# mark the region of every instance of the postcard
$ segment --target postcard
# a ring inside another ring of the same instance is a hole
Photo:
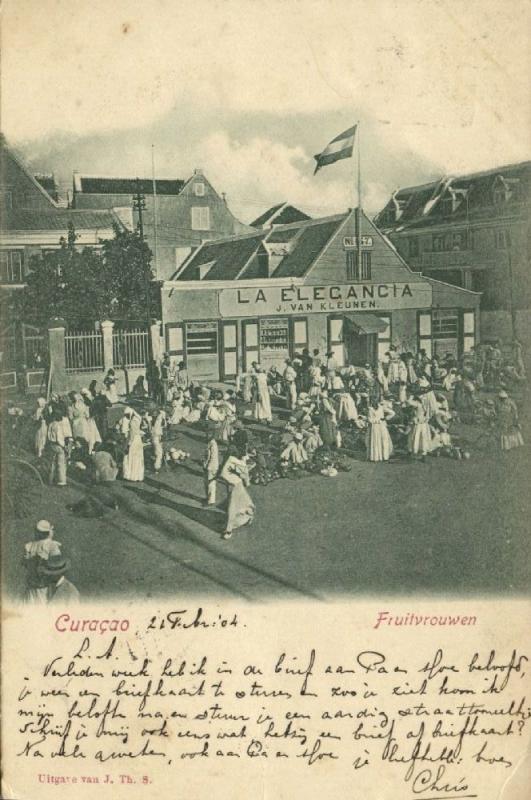
[[[0,234],[2,485],[2,796],[5,800],[179,798],[207,799],[524,800],[531,790],[531,598],[529,377],[531,373],[529,3],[446,0],[279,0],[117,1],[7,0],[3,3]]]

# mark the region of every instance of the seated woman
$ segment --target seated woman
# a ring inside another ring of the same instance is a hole
[[[148,396],[147,393],[147,389],[145,385],[144,376],[140,375],[137,379],[131,391],[131,397],[137,399],[144,399]]]
[[[97,483],[106,483],[115,481],[118,473],[118,467],[116,462],[109,450],[101,443],[97,443],[92,458],[92,464],[94,481]]]

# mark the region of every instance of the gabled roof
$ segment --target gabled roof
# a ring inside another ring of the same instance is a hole
[[[123,194],[132,195],[139,191],[143,194],[153,194],[153,179],[145,179],[110,177],[88,176],[74,173],[74,189],[75,193],[92,194]],[[157,195],[177,195],[181,193],[186,181],[179,179],[156,179],[155,183]]]
[[[2,221],[2,229],[12,231],[45,231],[54,230],[66,232],[71,221],[76,230],[85,230],[110,229],[116,223],[120,228],[124,227],[115,213],[109,210],[50,209],[50,211],[28,210],[15,210],[5,215]]]
[[[399,226],[404,227],[428,225],[443,219],[464,217],[494,206],[494,188],[498,185],[505,187],[510,195],[508,202],[528,202],[531,198],[531,160],[521,163],[502,166],[479,172],[458,176],[448,177],[426,184],[402,188],[395,192],[384,208],[375,218],[376,224],[386,230],[393,230]],[[454,201],[448,204],[441,202],[447,199]],[[387,216],[390,211],[392,219]]]
[[[257,228],[267,228],[273,225],[278,225],[289,224],[294,222],[311,220],[310,216],[300,210],[284,201],[283,203],[276,205],[269,209],[251,223],[251,226]]]
[[[50,205],[51,208],[57,208],[58,204],[55,200],[46,190],[26,166],[22,160],[9,145],[4,134],[0,133],[0,149],[4,150],[7,154],[15,163],[18,167],[26,176],[34,186],[46,199]]]
[[[282,226],[241,236],[215,240],[204,243],[190,255],[173,279],[179,281],[201,281],[247,279],[264,277],[261,270],[262,259],[268,258],[267,244],[286,244],[286,253],[280,255],[273,271],[268,273],[270,277],[278,278],[301,277],[305,275],[344,221],[347,213],[327,218]],[[201,278],[200,267],[215,262]]]
[[[274,273],[274,277],[302,277],[306,273],[345,219],[345,215],[340,215],[334,218],[311,223],[303,227],[294,244],[292,249],[280,262]]]
[[[200,267],[213,262],[212,266],[202,280],[234,280],[257,250],[265,236],[267,232],[256,232],[241,236],[215,240],[203,243],[184,263],[182,270],[176,275],[176,280],[191,281],[200,279]]]

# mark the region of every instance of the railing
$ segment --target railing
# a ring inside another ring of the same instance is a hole
[[[39,333],[38,329],[24,324],[23,327],[23,337],[24,363],[29,367],[39,368],[47,350],[47,339],[44,334]]]
[[[103,351],[103,343],[101,333],[92,331],[88,332],[84,331],[69,331],[65,336],[65,354],[66,368],[67,372],[83,372],[100,371],[104,368]]]
[[[150,341],[149,332],[140,328],[135,329],[117,330],[113,331],[113,359],[114,365],[119,367],[125,365],[126,367],[135,368],[145,367],[150,359]]]

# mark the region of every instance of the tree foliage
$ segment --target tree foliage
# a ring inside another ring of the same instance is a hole
[[[69,325],[83,327],[105,319],[122,320],[148,321],[148,316],[159,317],[160,311],[157,287],[151,267],[152,254],[148,246],[137,234],[115,227],[113,239],[101,241],[101,249],[76,246],[76,232],[71,224],[66,238],[62,237],[58,249],[32,259],[26,287],[15,298],[17,315],[26,322],[41,326],[45,325],[50,318],[57,317],[65,319]]]

